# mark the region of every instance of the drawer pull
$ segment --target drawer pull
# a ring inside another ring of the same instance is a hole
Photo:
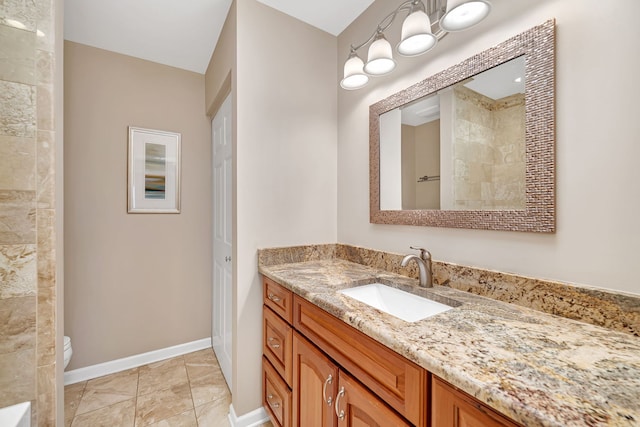
[[[275,348],[280,348],[280,344],[276,343],[273,343],[273,344],[269,344],[270,347]],[[272,337],[269,337],[268,340],[271,343],[274,341],[276,341],[276,338]]]
[[[268,397],[269,405],[274,408],[276,408],[276,409],[280,407],[280,404],[277,402],[273,402],[273,403],[269,400],[273,399],[274,396],[271,394],[269,394]]]
[[[324,383],[323,390],[323,398],[325,402],[326,402],[328,406],[331,406],[332,402],[332,396],[326,397],[326,389],[328,384],[332,384],[332,375],[330,374],[327,378]]]
[[[276,303],[281,301],[281,298],[280,298],[272,293],[271,292],[268,296],[268,297],[271,301],[276,302]]]
[[[335,402],[335,411],[336,415],[340,420],[344,420],[345,416],[344,410],[340,410],[339,408],[339,404],[340,398],[344,396],[345,392],[345,391],[344,387],[341,387],[340,390],[337,395]]]

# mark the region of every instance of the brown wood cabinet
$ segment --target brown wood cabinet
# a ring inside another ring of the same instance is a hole
[[[337,421],[334,411],[334,402],[338,387],[338,367],[323,353],[298,333],[294,331],[293,346],[294,373],[293,378],[293,416],[294,426],[301,427],[337,427]]]
[[[293,312],[293,324],[295,328],[371,390],[385,402],[416,426],[427,426],[428,376],[426,370],[393,351],[316,306],[296,295],[294,299]]]
[[[434,376],[432,383],[432,427],[519,427],[519,425],[491,409],[471,396],[458,390],[447,383]]]
[[[472,427],[518,427],[520,426],[470,396],[432,375],[422,368],[273,281],[264,277],[263,366],[263,403],[275,427],[361,427],[365,426]]]
[[[339,390],[336,398],[335,409],[339,427],[358,427],[362,426],[381,427],[387,427],[392,426],[396,427],[411,426],[411,424],[391,409],[381,400],[356,380],[341,370],[339,376]]]
[[[328,357],[298,333],[294,331],[294,374],[293,397],[293,425],[297,427],[336,427],[369,426],[373,427],[402,426],[412,425],[390,408],[378,397],[352,377],[343,371]]]

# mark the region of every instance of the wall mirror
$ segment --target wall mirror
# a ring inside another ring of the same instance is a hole
[[[555,44],[554,21],[550,20],[539,26],[535,27],[370,106],[370,219],[372,223],[545,232],[555,232],[555,175],[554,50]]]

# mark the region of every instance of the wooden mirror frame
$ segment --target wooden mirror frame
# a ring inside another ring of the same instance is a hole
[[[522,231],[550,233],[555,232],[555,20],[551,19],[470,58],[388,97],[370,106],[370,223],[496,230]],[[525,181],[526,201],[524,210],[380,210],[380,115],[418,99],[426,96],[522,55],[525,55],[525,129],[526,163]]]

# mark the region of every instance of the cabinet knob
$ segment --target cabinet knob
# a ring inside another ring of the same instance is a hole
[[[328,384],[332,384],[332,375],[330,374],[326,379],[324,383],[323,390],[323,398],[325,402],[326,402],[328,406],[331,406],[332,402],[332,396],[329,396],[327,399],[326,393],[326,389]]]
[[[281,299],[275,295],[271,293],[268,296],[269,299],[274,302],[278,302],[282,300]]]
[[[344,387],[341,387],[336,397],[335,404],[335,411],[336,415],[340,420],[344,420],[345,416],[344,410],[340,410],[339,408],[339,404],[340,398],[344,396],[345,395],[345,391]]]
[[[269,394],[267,398],[268,402],[269,400],[269,405],[273,407],[274,408],[279,408],[280,406],[281,405],[277,402],[271,402],[271,398],[272,400],[274,396],[271,394]]]
[[[270,342],[269,346],[273,348],[280,348],[280,344],[276,343],[273,342],[276,341],[276,338],[272,337],[269,337],[268,340],[269,344]]]

